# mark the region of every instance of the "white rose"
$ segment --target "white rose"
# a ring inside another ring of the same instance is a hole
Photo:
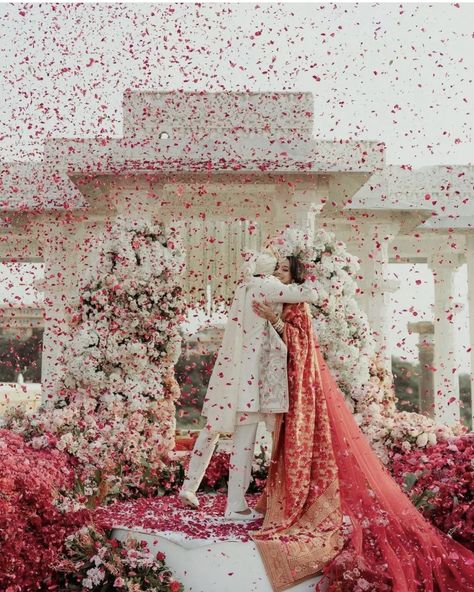
[[[71,432],[68,432],[61,437],[56,445],[59,450],[64,450],[69,448],[73,442],[73,436]]]
[[[45,436],[41,436],[39,437],[34,437],[31,441],[30,443],[33,448],[38,450],[44,448],[48,447],[48,441],[46,437]]]
[[[378,404],[374,402],[371,402],[367,409],[370,413],[375,414],[379,413],[380,409]]]
[[[428,435],[428,440],[430,445],[436,445],[437,443],[437,438],[435,433],[431,432]]]
[[[428,434],[424,432],[417,437],[416,441],[416,445],[419,447],[425,447],[429,441]]]

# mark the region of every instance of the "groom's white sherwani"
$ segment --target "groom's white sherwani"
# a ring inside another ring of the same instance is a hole
[[[272,411],[271,406],[262,410],[260,403],[262,393],[268,385],[272,378],[277,378],[273,382],[280,385],[282,390],[287,389],[286,376],[286,347],[268,322],[255,314],[252,308],[252,301],[266,301],[279,307],[280,311],[283,303],[313,302],[317,300],[317,293],[312,283],[284,285],[275,276],[255,277],[237,288],[229,314],[223,339],[210,380],[202,412],[207,419],[207,429],[211,432],[234,432],[235,426],[246,422],[246,414]],[[268,339],[272,341],[273,356],[280,355],[280,361],[275,364],[273,369],[269,362],[262,367],[262,361],[270,348]],[[278,408],[278,401],[274,401],[274,412],[286,410]],[[281,375],[277,377],[273,371],[279,369]]]
[[[287,376],[287,352],[285,344],[270,324],[253,312],[252,302],[265,300],[281,310],[282,303],[312,302],[316,300],[317,294],[313,284],[285,285],[273,276],[253,276],[237,288],[229,314],[223,339],[211,377],[202,413],[208,419],[205,428],[201,430],[192,452],[187,475],[182,488],[183,495],[195,495],[201,482],[221,432],[233,432],[233,444],[230,465],[226,514],[233,516],[248,509],[245,495],[250,482],[258,420],[265,419],[269,429],[276,412],[285,412],[288,397]],[[275,268],[276,260],[267,254],[261,254],[254,260],[252,273],[269,273]]]

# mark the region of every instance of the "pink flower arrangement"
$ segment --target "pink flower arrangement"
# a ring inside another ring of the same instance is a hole
[[[451,438],[427,449],[394,455],[392,469],[395,479],[405,487],[413,502],[430,521],[441,530],[474,551],[474,507],[473,503],[474,481],[474,434],[470,433],[456,438]]]
[[[55,450],[36,450],[24,441],[23,437],[6,430],[0,430],[0,546],[2,550],[0,557],[0,589],[12,592],[31,591],[39,589],[51,580],[51,566],[60,555],[65,537],[82,525],[89,515],[86,510],[64,513],[55,505],[62,500],[62,492],[72,487],[73,472],[67,455]]]
[[[183,585],[174,578],[165,564],[165,554],[159,551],[155,557],[149,550],[145,541],[140,542],[131,538],[123,542],[110,538],[105,530],[92,526],[85,526],[65,540],[65,556],[55,567],[57,576],[56,583],[60,590],[65,591],[81,590],[102,591],[106,589],[128,592],[143,592],[147,591],[160,592],[183,592]]]
[[[61,363],[64,367],[63,383],[33,415],[9,413],[3,421],[4,425],[45,447],[53,447],[75,458],[76,500],[93,507],[115,498],[151,493],[150,489],[157,483],[157,475],[166,468],[168,454],[173,450],[176,424],[174,403],[180,398],[180,388],[174,377],[174,367],[180,352],[179,324],[187,311],[179,281],[184,265],[183,255],[178,248],[170,249],[166,246],[169,240],[174,244],[173,232],[160,225],[152,226],[145,221],[131,221],[123,219],[117,223],[103,249],[101,265],[83,280],[80,302],[71,327],[71,339],[65,343]],[[47,434],[54,434],[54,443],[43,437]]]

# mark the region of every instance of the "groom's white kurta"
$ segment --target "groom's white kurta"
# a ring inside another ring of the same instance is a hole
[[[242,421],[242,413],[255,413],[260,411],[261,362],[263,347],[268,334],[273,328],[268,329],[268,322],[254,313],[251,305],[254,300],[280,304],[304,302],[316,302],[317,294],[313,283],[283,285],[275,276],[253,277],[249,282],[238,287],[231,306],[223,339],[210,380],[202,412],[207,419],[206,428],[213,432],[234,432],[235,425]],[[286,373],[286,348],[282,348],[284,359],[282,363]]]

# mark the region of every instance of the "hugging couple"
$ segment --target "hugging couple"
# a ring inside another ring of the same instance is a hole
[[[437,529],[420,514],[380,461],[356,423],[320,352],[308,303],[317,302],[317,282],[311,272],[314,261],[311,248],[302,243],[301,234],[288,230],[270,252],[253,254],[246,265],[231,306],[223,339],[211,377],[202,412],[207,420],[195,443],[186,477],[179,495],[185,504],[198,509],[197,491],[221,433],[233,433],[233,443],[225,517],[231,520],[263,520],[261,527],[251,533],[275,592],[284,590],[320,573],[325,575],[316,588],[329,584],[328,592],[348,592],[357,589],[346,574],[357,572],[361,590],[396,592],[474,592],[474,554]],[[272,457],[265,489],[255,509],[248,508],[245,495],[250,482],[257,426],[263,420],[273,435]]]

